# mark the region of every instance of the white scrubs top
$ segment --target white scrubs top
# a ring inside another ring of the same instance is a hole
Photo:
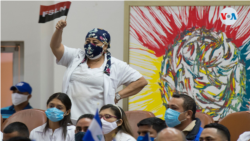
[[[109,76],[105,74],[103,76],[103,90],[104,88],[103,95],[103,105],[99,105],[102,106],[108,104],[115,104],[114,102],[116,90],[119,86],[124,85],[128,85],[132,82],[137,80],[143,76],[139,73],[139,72],[132,68],[126,63],[113,57],[111,57],[111,61],[110,76]],[[62,57],[59,61],[57,59],[57,64],[67,67],[67,69],[64,75],[63,80],[62,88],[62,92],[68,94],[71,99],[72,104],[73,103],[80,103],[78,102],[80,98],[84,100],[84,97],[77,97],[77,98],[72,96],[72,93],[67,93],[73,90],[69,90],[71,81],[72,79],[71,77],[74,72],[78,66],[83,60],[85,56],[85,51],[80,49],[70,48],[64,45],[64,53]],[[88,113],[82,113],[74,112],[77,105],[77,109],[82,109],[87,108],[86,105],[80,104],[78,104],[71,108],[72,112],[71,111],[72,117],[71,119],[76,120],[82,115]],[[93,114],[97,111],[95,110],[90,112],[92,113]],[[92,103],[96,103],[94,102],[89,102]]]
[[[2,141],[3,137],[3,134],[0,130],[0,141]]]
[[[75,126],[71,125],[72,126],[67,126],[67,132],[66,139],[64,139],[63,134],[63,129],[62,127],[55,129],[54,134],[52,130],[53,129],[48,129],[44,135],[44,129],[47,123],[44,124],[32,130],[30,134],[30,139],[37,141],[75,141]]]
[[[100,68],[93,68],[95,69],[88,68],[87,62],[86,61],[78,66],[73,72],[70,78],[69,87],[67,93],[72,101],[72,99],[74,99],[74,103],[73,101],[72,104],[71,113],[80,113],[78,114],[72,114],[71,119],[77,119],[83,114],[95,114],[96,108],[100,109],[104,104],[104,82],[103,75],[105,75],[103,72],[106,64],[106,57],[105,60],[103,64]]]
[[[120,131],[116,134],[115,138],[116,139],[112,141],[136,141],[136,139],[132,136],[128,134],[124,133]]]

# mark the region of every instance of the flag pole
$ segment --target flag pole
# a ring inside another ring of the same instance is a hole
[[[65,22],[67,20],[67,16],[66,15]]]

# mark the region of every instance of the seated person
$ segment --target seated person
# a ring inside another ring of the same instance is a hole
[[[136,141],[132,135],[132,132],[129,124],[125,113],[122,108],[119,107],[115,105],[109,104],[107,105],[105,105],[100,109],[99,114],[102,124],[102,128],[105,139],[105,141],[112,141],[114,137],[116,141]]]
[[[47,110],[45,111],[47,118],[47,122],[44,124],[32,130],[30,134],[30,139],[37,141],[52,141],[50,140],[59,141],[70,141],[75,140],[75,127],[71,122],[70,115],[71,117],[71,108],[72,104],[70,99],[67,94],[61,93],[56,93],[52,95],[48,98],[47,105]]]
[[[4,120],[5,119],[6,119],[16,112],[26,109],[32,109],[32,108],[28,102],[32,95],[31,96],[32,89],[30,85],[28,83],[24,82],[21,82],[17,84],[16,85],[11,87],[10,90],[12,90],[12,103],[13,105],[7,107],[1,108],[1,114]]]
[[[152,118],[147,118],[142,120],[137,124],[138,128],[138,132],[139,136],[137,139],[137,141],[143,140],[143,138],[148,132],[151,140],[154,140],[159,132],[163,129],[166,128],[166,124],[164,120],[161,119],[156,117],[150,117]]]
[[[168,127],[164,129],[158,134],[158,135],[156,139],[156,141],[186,141],[185,135],[179,130],[174,128]]]
[[[216,141],[230,141],[230,133],[228,129],[224,126],[220,124],[216,123],[213,123],[205,125],[204,130],[202,132],[200,136],[200,141],[211,141],[209,140]],[[246,141],[245,139],[244,141]]]
[[[82,139],[85,134],[85,133],[88,129],[88,128],[94,117],[94,115],[92,114],[85,114],[81,116],[80,116],[77,121],[76,123],[75,136],[75,141],[82,141]]]
[[[27,127],[24,123],[20,122],[14,122],[10,124],[4,128],[3,133],[3,141],[6,141],[10,139],[10,138],[17,137],[24,137],[28,138],[29,136],[29,131]]]
[[[24,137],[14,137],[12,138],[11,138],[8,140],[6,141],[32,141],[28,138]]]
[[[190,140],[199,141],[199,138],[201,133],[203,129],[201,126],[201,121],[197,118],[195,118],[196,108],[196,104],[194,100],[189,96],[185,94],[174,94],[170,100],[167,105],[167,109],[165,113],[165,121],[168,127],[173,127],[179,130],[183,131],[183,132],[185,135],[187,140]]]
[[[80,132],[85,132],[87,131],[89,126],[90,126],[90,124],[92,121],[94,117],[94,115],[92,114],[85,114],[81,116],[80,116],[77,121],[76,124],[76,128],[75,133]]]

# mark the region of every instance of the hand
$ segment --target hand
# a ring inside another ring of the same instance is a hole
[[[115,97],[114,101],[116,105],[117,104],[119,100],[118,101]]]
[[[59,23],[56,24],[56,29],[61,30],[65,27],[67,26],[67,22],[65,20],[61,20],[57,22]]]

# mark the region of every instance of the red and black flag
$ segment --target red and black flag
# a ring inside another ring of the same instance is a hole
[[[70,1],[65,1],[67,2],[61,2],[53,5],[47,6],[41,5],[40,8],[40,12],[39,23],[44,23],[55,19],[62,16],[67,16],[71,3]]]

